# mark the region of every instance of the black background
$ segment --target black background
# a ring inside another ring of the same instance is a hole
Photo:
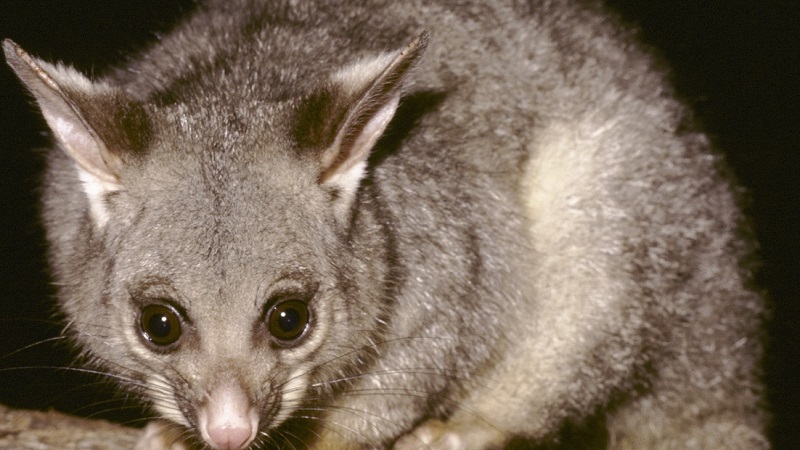
[[[750,191],[750,210],[761,244],[762,268],[758,280],[771,294],[772,318],[768,327],[770,339],[765,368],[774,419],[771,435],[775,449],[800,449],[800,362],[800,252],[800,196],[796,181],[800,172],[800,2],[795,0],[671,1],[666,2],[615,0],[609,2],[630,22],[641,28],[643,40],[657,50],[672,67],[678,91],[694,106],[700,120],[726,154],[740,182]],[[64,411],[129,421],[139,413],[123,403],[107,403],[110,389],[81,374],[41,366],[65,367],[71,363],[71,351],[64,343],[45,341],[58,335],[60,324],[50,320],[53,302],[43,257],[44,245],[37,219],[36,187],[41,165],[41,152],[34,150],[48,144],[41,119],[10,70],[2,63],[0,81],[0,403],[29,408],[56,407]],[[128,0],[124,2],[63,0],[0,0],[0,37],[11,37],[30,53],[46,59],[67,61],[89,74],[122,56],[158,31],[166,30],[182,12],[192,9],[192,1]]]

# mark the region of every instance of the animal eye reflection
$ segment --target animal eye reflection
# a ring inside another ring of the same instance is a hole
[[[276,304],[269,310],[267,321],[269,333],[282,343],[287,344],[300,338],[304,333],[308,327],[309,319],[309,311],[305,302],[297,299],[289,299]]]
[[[179,315],[172,307],[161,304],[150,304],[143,308],[140,316],[139,325],[140,332],[145,339],[154,345],[160,347],[167,347],[174,344],[180,339],[182,332],[181,325],[182,321]]]

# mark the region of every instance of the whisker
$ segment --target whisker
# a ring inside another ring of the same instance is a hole
[[[359,437],[364,441],[368,440],[366,436],[356,430],[355,430],[340,423],[327,421],[328,422],[322,422],[318,417],[312,416],[299,415],[295,417],[308,420],[320,422],[321,426],[344,437],[347,437],[338,431],[330,427],[330,425],[335,425]],[[370,447],[377,450],[377,448],[373,446]]]
[[[332,363],[336,361],[360,352],[378,348],[381,346],[404,341],[420,339],[437,339],[452,340],[448,338],[441,338],[418,336],[407,336],[403,337],[398,337],[381,341],[380,342],[368,344],[358,348],[352,349],[327,360],[321,362],[315,365],[311,368],[297,375],[295,378],[307,375],[311,372],[321,367]],[[281,384],[286,384],[293,379],[290,379]],[[343,348],[348,349],[348,346]]]
[[[64,336],[57,336],[42,340],[29,344],[17,349],[10,352],[0,357],[0,359],[6,359],[18,354],[22,352],[36,347],[42,345],[53,342],[61,341],[67,338]]]
[[[442,370],[437,368],[422,368],[410,368],[388,369],[376,371],[366,372],[345,377],[314,383],[309,387],[319,387],[326,384],[332,384],[346,382],[373,376],[413,374],[416,375],[440,375],[452,380],[475,382],[476,376],[464,375],[458,372]],[[483,384],[477,384],[481,387],[487,387]]]

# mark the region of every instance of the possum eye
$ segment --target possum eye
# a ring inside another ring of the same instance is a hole
[[[309,311],[305,302],[297,299],[289,299],[277,303],[269,310],[267,319],[268,329],[271,335],[284,344],[288,344],[302,336],[306,330],[309,322]]]
[[[160,304],[151,304],[144,307],[141,313],[139,322],[140,332],[145,339],[155,345],[161,347],[167,347],[177,342],[181,335],[181,320],[179,315],[172,307]]]

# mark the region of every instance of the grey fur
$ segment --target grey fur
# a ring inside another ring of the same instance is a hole
[[[588,424],[601,428],[599,445],[617,449],[767,449],[759,370],[762,298],[750,288],[752,244],[722,163],[647,53],[632,43],[632,35],[599,6],[562,1],[217,1],[211,1],[159,42],[91,85],[72,69],[33,60],[7,40],[6,58],[35,95],[59,141],[49,157],[43,204],[52,264],[70,331],[92,362],[150,401],[166,417],[192,427],[211,387],[234,378],[261,414],[258,442],[267,448],[295,438],[312,448],[489,449],[520,443],[590,446],[570,440],[569,432]],[[283,291],[311,297],[312,324],[300,342],[288,348],[273,343],[263,319],[266,301]],[[404,96],[383,138],[375,144],[363,179],[336,181],[360,156],[330,150],[345,128],[359,137],[376,108],[391,108],[392,95]],[[166,300],[184,313],[183,335],[167,350],[147,345],[137,331],[141,307]],[[373,73],[369,62],[375,58],[403,67]],[[275,416],[281,403],[298,402],[289,419]],[[291,373],[298,377],[300,393],[281,391]],[[338,81],[335,74],[350,66],[357,76]]]

